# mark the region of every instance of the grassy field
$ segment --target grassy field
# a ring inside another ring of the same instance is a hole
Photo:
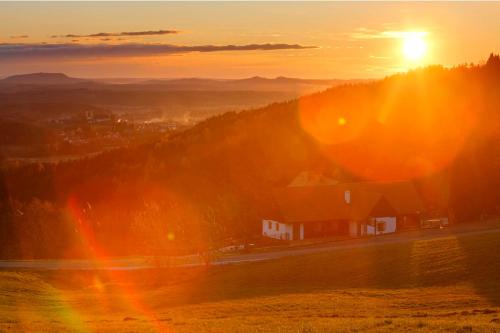
[[[500,332],[500,233],[426,240],[287,258],[273,261],[220,267],[104,272],[46,271],[42,272],[20,271],[0,271],[0,332],[292,332]]]

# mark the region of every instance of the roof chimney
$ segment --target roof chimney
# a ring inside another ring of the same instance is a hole
[[[345,201],[346,204],[350,204],[351,202],[351,194],[350,190],[346,190],[344,193],[344,197]]]

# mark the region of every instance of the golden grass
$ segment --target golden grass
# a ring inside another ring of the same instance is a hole
[[[129,272],[27,272],[0,271],[0,332],[155,332],[161,330],[172,332],[433,332],[500,332],[500,243],[500,232],[480,235],[444,238],[286,258],[267,262],[208,268],[148,270]]]

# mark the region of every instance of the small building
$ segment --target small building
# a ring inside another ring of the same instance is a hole
[[[263,235],[267,237],[282,240],[289,240],[304,239],[304,226],[299,224],[288,224],[283,222],[279,222],[271,219],[265,219],[262,221]]]
[[[289,187],[317,186],[337,185],[339,182],[320,173],[306,171],[302,172],[292,180],[288,186]]]
[[[417,192],[412,183],[407,181],[399,182],[364,182],[314,186],[291,186],[275,191],[274,196],[279,212],[279,218],[262,220],[262,236],[278,239],[289,240],[301,240],[309,238],[332,237],[356,237],[368,235],[379,235],[419,226],[423,205]]]

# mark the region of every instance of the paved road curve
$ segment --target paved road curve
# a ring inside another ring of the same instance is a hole
[[[285,257],[358,248],[364,248],[386,244],[394,244],[414,241],[453,237],[464,235],[474,235],[490,233],[500,233],[500,220],[472,224],[466,224],[443,229],[432,229],[407,232],[360,239],[326,242],[314,244],[276,249],[265,252],[229,255],[219,257],[212,262],[213,265],[224,265],[277,259]],[[131,270],[156,268],[151,259],[140,257],[142,258],[114,258],[96,261],[92,260],[0,260],[0,269],[55,270]],[[189,267],[205,265],[197,256],[188,256],[181,258],[176,265],[172,260],[171,266],[182,267]]]

